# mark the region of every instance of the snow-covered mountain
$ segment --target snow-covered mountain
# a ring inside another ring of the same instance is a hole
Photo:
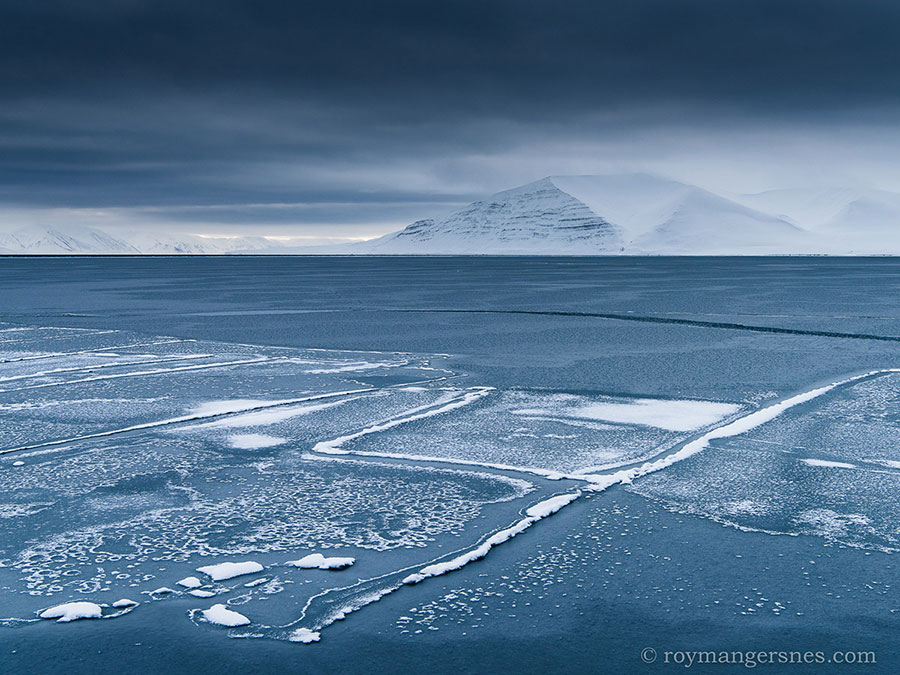
[[[500,254],[730,254],[764,254],[805,252],[812,247],[808,233],[787,220],[743,205],[695,186],[643,174],[599,176],[553,176],[480,200],[439,220],[421,220],[396,233],[346,247],[347,252],[363,253]]]
[[[264,237],[219,238],[139,232],[113,236],[98,229],[75,226],[25,228],[0,236],[0,254],[228,254],[232,253],[301,254],[453,254],[602,255],[889,254],[900,255],[900,194],[880,190],[830,189],[808,190],[777,190],[751,195],[720,195],[690,184],[644,174],[620,174],[593,176],[553,176],[476,201],[440,219],[418,221],[399,231],[363,242],[298,248]]]
[[[277,242],[261,237],[204,237],[186,234],[173,235],[160,233],[138,232],[115,236],[98,229],[69,224],[59,226],[22,228],[6,233],[0,232],[0,254],[61,255],[72,254],[95,255],[126,255],[221,254],[264,250],[268,252],[277,251],[281,245]]]
[[[823,252],[835,254],[900,254],[900,194],[883,190],[867,189],[836,188],[812,190],[775,190],[752,195],[746,195],[736,198],[744,204],[778,214],[810,232],[820,245]]]

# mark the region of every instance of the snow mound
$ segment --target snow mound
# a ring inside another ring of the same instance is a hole
[[[135,601],[125,598],[113,602],[111,606],[118,609],[121,608],[125,608],[137,606],[139,603]]]
[[[207,575],[215,581],[220,581],[230,579],[239,576],[261,572],[264,568],[260,563],[250,561],[244,562],[225,562],[213,565],[198,567],[197,571]]]
[[[47,609],[40,613],[40,618],[45,619],[57,619],[57,623],[63,623],[81,619],[98,619],[102,617],[102,609],[97,603],[83,602],[73,602],[61,604]]]
[[[343,569],[355,564],[355,558],[351,557],[326,557],[318,553],[314,553],[297,560],[285,562],[286,565],[299,568],[312,569],[316,568],[324,570]]]
[[[307,644],[320,641],[320,633],[306,628],[298,628],[290,634],[288,640],[292,642],[297,642]]]
[[[217,594],[211,591],[199,589],[195,589],[188,591],[188,594],[194,597],[201,598],[208,598],[213,597]]]
[[[236,627],[248,625],[252,622],[247,617],[237,612],[228,609],[222,604],[217,604],[201,612],[203,616],[208,622],[218,625],[229,627]]]

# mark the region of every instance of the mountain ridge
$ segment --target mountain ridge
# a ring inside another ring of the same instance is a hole
[[[409,255],[843,255],[900,254],[900,194],[887,191],[843,188],[807,190],[782,189],[753,194],[716,193],[698,186],[645,173],[551,176],[493,194],[457,209],[443,217],[419,220],[400,230],[372,239],[355,243],[296,247],[260,236],[221,238],[141,232],[114,236],[99,229],[73,225],[27,228],[0,234],[0,255],[17,255],[198,255],[202,254]]]

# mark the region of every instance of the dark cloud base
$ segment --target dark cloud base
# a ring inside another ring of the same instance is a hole
[[[544,2],[522,0],[284,2],[135,0],[95,1],[39,0],[0,3],[0,202],[34,206],[130,206],[217,205],[280,202],[320,204],[291,216],[302,222],[360,221],[372,204],[407,203],[408,209],[376,207],[398,219],[421,214],[420,205],[468,200],[480,189],[502,187],[508,175],[493,165],[486,182],[471,174],[476,159],[487,165],[533,152],[535,179],[545,147],[572,148],[573,166],[582,166],[588,148],[616,149],[610,160],[637,156],[653,158],[653,143],[666,134],[725,135],[770,128],[797,129],[825,147],[848,126],[868,118],[892,130],[900,107],[900,3],[870,0],[659,0]],[[674,167],[693,150],[686,144],[667,158]],[[243,221],[237,209],[226,219]]]

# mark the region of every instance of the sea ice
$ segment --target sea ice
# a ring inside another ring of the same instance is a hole
[[[229,436],[227,440],[230,446],[237,449],[260,449],[280,445],[288,441],[288,439],[264,434],[253,433],[251,434],[238,434]]]
[[[255,573],[262,571],[264,568],[260,563],[250,561],[244,562],[225,562],[213,565],[198,567],[196,570],[209,576],[215,581],[220,581],[230,579],[238,576]]]
[[[202,584],[201,580],[195,576],[188,576],[178,581],[177,584],[185,588],[191,589],[200,587]]]
[[[215,592],[199,589],[195,589],[188,591],[189,595],[200,598],[208,598],[213,597],[217,594]]]
[[[102,609],[97,603],[83,602],[73,602],[61,604],[47,609],[40,613],[40,618],[47,619],[57,619],[58,623],[69,622],[80,619],[99,619],[102,615]]]
[[[352,565],[356,562],[354,557],[326,557],[318,553],[314,553],[297,560],[285,562],[286,565],[299,568],[313,569],[315,568],[324,570],[343,569]]]
[[[289,635],[289,641],[302,643],[306,644],[320,641],[320,633],[306,628],[298,628]]]
[[[511,411],[517,414],[531,416],[551,416],[556,415],[624,424],[631,424],[655,427],[671,431],[689,431],[711,425],[740,410],[740,405],[708,401],[648,399],[636,399],[627,403],[597,402],[577,407],[557,409],[525,409]]]
[[[833,461],[810,458],[802,458],[800,461],[810,466],[839,468],[847,468],[852,469],[857,467],[851,463]]]
[[[135,601],[125,598],[112,602],[112,608],[125,608],[137,606],[139,603]]]
[[[216,604],[208,609],[202,611],[202,614],[208,622],[219,625],[229,627],[235,627],[249,625],[251,622],[247,617],[237,612],[228,609],[222,604]]]
[[[554,496],[536,504],[526,510],[526,517],[520,520],[510,527],[495,533],[474,549],[465,552],[447,561],[431,564],[414,573],[403,578],[402,583],[407,584],[416,584],[430,577],[439,576],[460,569],[470,563],[485,557],[493,547],[497,546],[520,534],[540,520],[555,513],[581,496],[581,491]]]

